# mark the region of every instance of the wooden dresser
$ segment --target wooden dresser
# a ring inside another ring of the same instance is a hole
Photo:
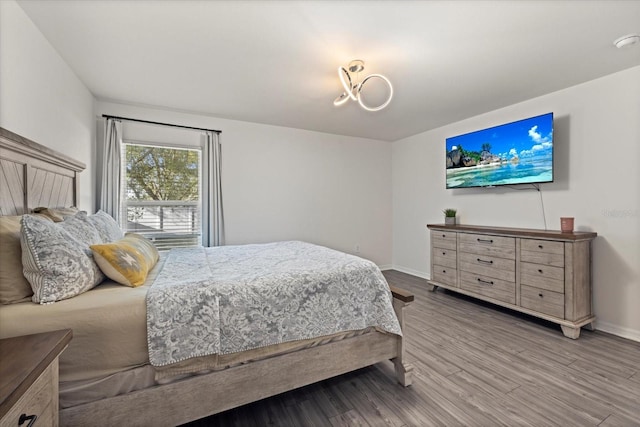
[[[0,340],[0,427],[31,426],[35,427],[58,426],[58,356],[65,349],[72,337],[71,329],[56,331],[10,338]]]
[[[431,247],[431,279],[429,283],[432,290],[441,287],[484,300],[560,324],[564,335],[577,340],[582,326],[592,327],[594,319],[591,298],[591,242],[598,234],[591,232],[578,232],[564,233],[559,231],[459,225],[429,224]]]

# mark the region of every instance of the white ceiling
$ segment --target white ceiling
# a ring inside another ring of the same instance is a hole
[[[640,64],[640,44],[617,50],[611,41],[627,33],[640,32],[640,1],[217,1],[30,1],[18,1],[22,8],[89,89],[99,99],[146,105],[233,119],[392,141],[512,104]],[[353,102],[334,108],[332,100],[342,92],[336,69],[354,59],[364,59],[367,73],[383,73],[393,82],[395,94],[390,106],[379,112],[366,112]]]

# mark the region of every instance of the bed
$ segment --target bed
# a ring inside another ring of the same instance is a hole
[[[322,330],[321,335],[292,340],[265,342],[249,348],[222,345],[221,349],[195,357],[170,359],[166,366],[152,365],[149,358],[147,300],[151,291],[159,288],[158,283],[170,282],[181,258],[173,253],[162,256],[141,287],[128,288],[106,280],[94,288],[77,296],[47,305],[36,304],[27,299],[17,303],[0,305],[0,338],[72,327],[75,336],[60,358],[60,424],[67,426],[103,425],[177,425],[213,414],[387,360],[393,361],[398,382],[404,386],[411,385],[412,366],[406,362],[403,336],[369,324],[346,330]],[[30,213],[38,206],[59,207],[76,206],[80,174],[83,164],[0,127],[0,215],[8,218]],[[404,329],[405,310],[414,298],[403,290],[391,288],[389,299],[399,328]],[[356,264],[360,262],[354,257],[299,242],[280,242],[277,246],[281,252],[318,251],[324,257],[343,257]],[[273,249],[268,245],[248,245],[244,247],[228,248],[229,252],[248,253],[253,260],[260,253],[270,254]],[[222,255],[221,249],[212,248],[184,256],[182,262],[197,255],[218,260]],[[292,302],[299,295],[290,293]]]

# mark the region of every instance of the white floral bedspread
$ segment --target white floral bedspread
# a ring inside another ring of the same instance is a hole
[[[370,261],[327,248],[303,242],[290,241],[277,243],[219,247],[174,249],[168,255],[164,267],[147,293],[147,327],[149,356],[152,366],[162,366],[199,356],[232,353],[279,343],[317,337],[375,326],[380,330],[401,335],[400,327],[392,307],[392,297],[385,279],[376,265]]]

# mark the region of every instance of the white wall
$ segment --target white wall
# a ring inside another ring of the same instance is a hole
[[[231,244],[291,239],[302,239],[354,253],[359,246],[359,254],[383,266],[391,264],[391,145],[387,142],[213,118],[209,117],[107,103],[96,103],[92,95],[15,2],[0,0],[0,126],[86,163],[88,168],[81,175],[79,207],[91,211],[95,210],[95,142],[97,131],[95,116],[105,113],[223,130],[223,187],[227,242]]]
[[[94,184],[93,164],[95,132],[93,109],[94,100],[92,95],[21,9],[13,0],[0,1],[0,126],[72,157],[85,163],[88,167],[81,175],[79,208],[93,210],[93,200],[92,196]]]
[[[384,267],[391,264],[391,143],[294,129],[106,102],[97,102],[96,109],[98,116],[104,114],[221,130],[223,148],[222,177],[226,240],[227,244],[236,244],[296,239],[320,244],[351,253],[356,253],[356,244],[360,250],[358,254]]]
[[[547,112],[554,112],[555,183],[541,185],[548,228],[559,229],[560,216],[574,216],[577,230],[594,231],[599,234],[593,245],[593,300],[598,329],[640,340],[640,178],[640,66],[612,75],[394,142],[392,150],[393,193],[393,266],[400,270],[429,277],[429,240],[426,223],[443,223],[442,208],[458,208],[459,221],[465,224],[544,228],[540,194],[535,191],[516,191],[512,189],[483,189],[445,190],[445,138]]]
[[[640,153],[640,67],[635,68],[392,143],[363,139],[103,102],[95,103],[92,95],[13,0],[0,1],[0,126],[87,163],[87,169],[81,176],[80,208],[94,209],[95,114],[112,114],[223,130],[223,181],[227,242],[235,244],[300,238],[353,253],[357,244],[361,255],[385,267],[392,262],[397,269],[429,277],[429,263],[427,223],[442,221],[441,209],[455,206],[463,223],[538,228],[544,227],[539,192],[514,190],[504,189],[444,190],[444,138],[550,111],[555,112],[556,183],[541,186],[549,228],[559,228],[559,216],[575,216],[577,229],[598,231],[599,236],[593,244],[594,305],[600,329],[640,340],[640,243],[640,169],[637,165]]]

